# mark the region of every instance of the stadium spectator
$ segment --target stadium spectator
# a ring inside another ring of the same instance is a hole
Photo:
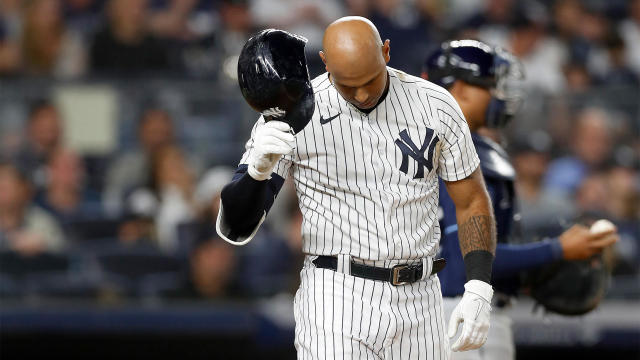
[[[531,90],[537,90],[549,94],[559,94],[565,87],[562,66],[565,64],[568,54],[562,43],[546,32],[547,16],[545,9],[531,4],[531,8],[520,9],[512,21],[510,33],[505,44],[498,39],[485,38],[481,37],[482,40],[502,46],[509,50],[522,61],[525,73],[531,75],[526,77],[525,84]]]
[[[573,215],[574,210],[570,202],[547,191],[543,187],[543,180],[547,170],[550,156],[549,151],[549,144],[542,141],[535,142],[530,139],[514,145],[511,150],[513,157],[513,162],[517,175],[516,190],[519,197],[519,206],[522,228],[525,238],[533,238],[548,234],[557,234],[560,225],[558,219],[569,220]]]
[[[478,11],[474,13],[456,27],[460,32],[465,34],[464,38],[503,39],[507,37],[509,30],[509,25],[513,20],[516,6],[516,2],[512,0],[489,0],[482,2],[481,7]]]
[[[570,195],[574,193],[589,173],[598,169],[608,160],[611,154],[613,142],[608,116],[604,110],[596,108],[589,108],[582,111],[578,116],[573,127],[573,138],[569,140],[571,147],[570,154],[555,160],[550,164],[545,179],[545,188],[550,191],[555,191],[559,195]]]
[[[22,64],[24,73],[31,75],[50,75],[67,78],[82,75],[86,70],[86,51],[80,35],[66,27],[63,17],[60,0],[34,0],[26,3],[23,27],[21,36],[22,42]]]
[[[166,45],[149,33],[148,24],[148,9],[146,0],[110,0],[107,4],[107,24],[94,36],[91,47],[91,67],[93,71],[100,73],[117,73],[131,75],[147,75],[155,72],[169,69],[169,60]]]
[[[67,149],[58,149],[50,156],[47,166],[47,186],[37,194],[35,200],[38,205],[52,214],[62,226],[66,233],[69,233],[67,227],[78,221],[86,219],[95,219],[103,216],[98,194],[94,193],[87,189],[85,181],[86,171],[82,160],[76,153]]]
[[[305,48],[310,75],[314,77],[324,71],[324,66],[317,54],[322,47],[322,40],[325,28],[329,23],[343,15],[342,1],[334,0],[327,0],[320,2],[313,0],[250,0],[250,12],[255,24],[259,28],[279,28],[307,37],[308,42]]]
[[[149,17],[149,28],[150,32],[159,38],[173,39],[183,41],[188,40],[195,35],[191,30],[188,23],[190,15],[197,4],[198,0],[169,0],[166,7],[152,11]]]
[[[35,103],[32,107],[30,111],[26,126],[26,136],[25,141],[16,155],[15,162],[24,168],[37,189],[44,187],[46,180],[46,174],[45,167],[51,155],[62,142],[63,134],[63,125],[58,111],[54,105],[50,102],[43,100]]]
[[[236,248],[222,241],[215,232],[214,226],[218,211],[221,190],[233,175],[233,169],[225,167],[218,167],[209,170],[205,173],[195,189],[194,199],[198,213],[198,218],[187,224],[189,231],[186,237],[184,231],[178,240],[187,244],[180,244],[189,249],[189,275],[184,287],[173,293],[167,295],[171,297],[192,298],[216,298],[240,295],[237,279],[233,275],[237,269],[237,253]]]
[[[423,60],[427,55],[433,40],[429,23],[426,19],[420,16],[420,12],[405,2],[384,0],[376,0],[371,2],[372,8],[372,12],[368,18],[376,25],[383,40],[390,39],[393,45],[393,49],[389,66],[393,67],[411,74],[419,74],[421,70]],[[409,54],[411,52],[412,56],[394,56],[394,54]]]
[[[246,40],[255,29],[251,15],[249,5],[247,0],[222,0],[217,10],[220,20],[220,26],[216,31],[216,47],[225,57],[233,55],[239,55]]]
[[[222,70],[235,82],[237,59],[245,42],[251,34],[257,31],[250,13],[248,0],[222,0],[214,7],[212,12],[206,15],[202,14],[197,16],[204,18],[216,19],[217,21],[211,20],[211,26],[199,25],[199,36],[193,41],[185,45],[182,54],[182,61],[187,72],[199,77],[213,75]],[[200,20],[203,24],[209,22]]]
[[[345,0],[345,4],[346,10],[345,14],[352,16],[359,16],[368,17],[370,12],[370,2],[367,0]]]
[[[640,268],[640,175],[632,168],[620,166],[614,166],[606,173],[607,193],[607,200],[606,202],[607,210],[611,220],[617,225],[620,236],[620,240],[616,246],[618,250],[618,257],[621,260],[618,267],[619,272],[636,273]]]
[[[93,34],[100,23],[99,19],[102,17],[103,0],[65,0],[63,3],[63,9],[65,21],[68,27],[73,30],[82,33],[85,41],[88,34]]]
[[[233,271],[236,267],[236,258],[232,247],[233,246],[214,236],[200,241],[191,253],[189,260],[189,276],[182,288],[167,295],[173,298],[210,299],[217,299],[225,297],[230,297],[238,295],[233,275]]]
[[[629,18],[622,21],[619,25],[619,30],[627,48],[626,57],[626,61],[636,74],[640,74],[640,0],[633,0],[629,2]]]
[[[149,108],[143,112],[137,127],[137,135],[138,143],[136,148],[125,151],[114,160],[108,169],[104,197],[105,205],[111,214],[116,214],[123,210],[122,201],[126,193],[137,187],[143,186],[150,182],[149,174],[151,173],[151,160],[156,154],[159,149],[176,143],[175,129],[169,113],[164,110],[156,108]],[[191,155],[189,159],[189,166],[195,170],[197,175],[201,168],[198,159]]]
[[[168,145],[156,151],[152,159],[149,178],[149,184],[133,191],[128,200],[132,209],[144,208],[138,203],[153,204],[152,206],[147,206],[144,215],[152,215],[154,219],[156,240],[159,247],[164,251],[171,253],[178,249],[178,234],[177,229],[180,224],[196,220],[197,212],[194,199],[195,183],[195,173],[189,166],[181,149],[174,145]]]
[[[20,5],[18,1],[4,1],[0,3],[0,75],[5,75],[16,74],[20,67],[20,51],[19,40],[21,16],[20,15]]]
[[[602,78],[601,83],[605,85],[614,86],[628,86],[632,87],[640,84],[639,78],[627,64],[626,51],[626,46],[623,40],[615,30],[611,30],[604,41],[605,43],[607,54],[607,68]]]
[[[61,229],[53,217],[31,203],[32,191],[28,178],[19,168],[9,163],[0,163],[0,249],[8,249],[16,251],[24,255],[33,255],[44,251],[55,252],[63,250],[65,243]]]

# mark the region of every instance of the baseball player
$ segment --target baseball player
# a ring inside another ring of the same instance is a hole
[[[489,283],[495,245],[495,228],[493,214],[467,124],[458,105],[446,90],[429,82],[386,66],[390,58],[390,41],[383,42],[374,25],[363,17],[346,17],[331,23],[326,30],[320,55],[328,71],[311,81],[311,100],[307,96],[306,85],[286,73],[306,65],[304,58],[290,53],[299,49],[300,38],[283,37],[282,31],[268,29],[248,41],[239,62],[239,77],[243,94],[252,106],[263,113],[255,125],[233,180],[222,192],[217,228],[220,235],[232,244],[244,244],[251,239],[264,219],[286,176],[293,177],[303,217],[302,232],[303,250],[306,255],[301,275],[301,284],[294,298],[295,344],[300,359],[340,358],[353,359],[449,359],[450,350],[461,351],[480,347],[486,339],[493,291]],[[466,274],[465,291],[449,323],[443,317],[440,284],[436,274],[445,264],[436,258],[440,236],[438,217],[438,176],[442,178],[457,207],[461,255],[464,260]],[[272,89],[282,92],[270,97],[271,87],[261,81],[274,82],[284,82]],[[447,331],[461,333],[450,346]],[[307,120],[298,116],[308,114],[308,104],[313,104],[313,113]]]
[[[616,230],[593,234],[585,226],[575,225],[556,238],[534,243],[520,244],[508,244],[509,239],[515,225],[516,200],[514,190],[515,172],[505,151],[495,142],[478,134],[477,130],[482,127],[498,129],[506,125],[518,108],[519,98],[514,92],[514,85],[523,75],[520,63],[514,56],[504,51],[473,40],[460,40],[445,43],[427,59],[422,77],[448,89],[460,106],[470,128],[472,140],[481,161],[481,169],[492,201],[497,227],[497,242],[496,256],[493,268],[493,280],[496,293],[494,297],[491,327],[486,344],[478,350],[452,354],[452,360],[473,359],[510,360],[516,358],[510,318],[502,312],[519,287],[518,281],[520,273],[560,259],[574,260],[587,259],[617,241]],[[456,223],[457,203],[441,186],[440,200],[443,216],[440,222],[442,230],[441,255],[447,259],[448,265],[439,275],[442,281],[445,313],[455,312],[455,306],[464,293],[465,271],[457,237],[462,236]]]

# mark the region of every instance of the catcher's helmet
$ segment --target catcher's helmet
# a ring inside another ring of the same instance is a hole
[[[490,90],[493,98],[487,109],[486,118],[486,126],[495,128],[505,126],[519,108],[521,98],[516,88],[513,87],[513,80],[521,80],[524,76],[522,65],[515,56],[500,48],[490,46],[477,40],[456,40],[443,43],[440,48],[427,58],[422,69],[427,74],[428,80],[448,89],[457,79],[472,85],[479,86]]]
[[[238,61],[238,78],[241,91],[245,99],[253,109],[263,114],[265,121],[276,120],[288,123],[297,134],[310,120],[314,111],[314,99],[312,87],[310,82],[304,50],[307,39],[282,30],[268,29],[260,32],[249,39],[243,48]]]

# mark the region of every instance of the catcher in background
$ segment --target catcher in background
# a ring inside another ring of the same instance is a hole
[[[509,318],[501,310],[509,305],[511,296],[515,296],[520,286],[520,274],[524,271],[538,270],[534,283],[557,283],[552,273],[560,273],[563,277],[586,263],[574,261],[589,259],[617,241],[618,236],[615,228],[602,232],[590,232],[589,228],[576,224],[557,237],[534,243],[518,244],[508,243],[515,227],[516,199],[514,188],[515,172],[505,151],[495,142],[477,133],[481,127],[497,129],[504,127],[517,110],[520,98],[512,93],[511,83],[524,77],[520,62],[513,56],[502,49],[494,48],[475,40],[459,40],[445,43],[427,59],[422,77],[447,89],[459,104],[469,125],[474,145],[481,161],[481,168],[493,205],[497,228],[498,241],[492,275],[495,293],[492,304],[494,308],[488,339],[482,348],[472,351],[452,353],[452,359],[480,359],[503,360],[515,358],[515,348]],[[456,223],[455,206],[444,186],[440,186],[440,204],[443,216],[440,221],[442,231],[441,254],[447,261],[448,265],[440,274],[446,317],[456,318],[454,307],[464,292],[465,270],[458,243],[458,228]],[[564,313],[584,313],[596,306],[590,303],[586,308],[565,309]],[[554,289],[542,289],[533,295],[549,296],[557,288],[554,284]],[[585,278],[586,282],[596,278],[596,285],[603,289],[597,276]],[[596,275],[601,267],[594,269]],[[551,310],[562,311],[553,306]],[[577,306],[574,301],[569,304]]]

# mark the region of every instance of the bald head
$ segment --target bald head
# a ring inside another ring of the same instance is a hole
[[[346,100],[361,108],[372,107],[384,91],[386,84],[386,65],[389,60],[389,39],[383,43],[378,31],[373,23],[366,18],[354,16],[340,18],[327,27],[323,39],[323,50],[319,54],[326,66],[326,70],[330,73],[334,85]]]

